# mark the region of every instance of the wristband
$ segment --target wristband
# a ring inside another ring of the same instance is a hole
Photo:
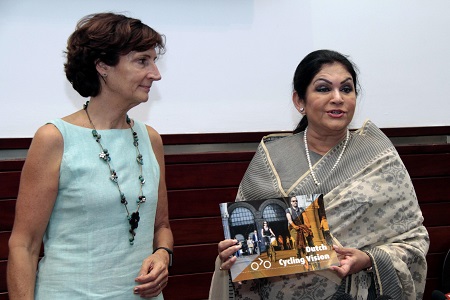
[[[173,259],[173,251],[168,248],[164,247],[156,247],[158,248],[154,249],[153,254],[157,251],[161,249],[162,249],[168,252],[169,256],[169,264],[168,266],[169,268],[172,267]]]

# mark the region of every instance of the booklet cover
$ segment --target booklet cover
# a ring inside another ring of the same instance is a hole
[[[322,270],[339,263],[336,253],[332,247],[332,242],[324,207],[322,194],[290,196],[288,197],[249,201],[220,203],[220,208],[225,239],[236,239],[242,248],[234,254],[238,258],[230,271],[233,282],[241,281],[259,278]]]

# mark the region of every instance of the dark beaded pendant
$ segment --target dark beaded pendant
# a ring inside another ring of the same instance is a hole
[[[137,133],[133,129],[131,125],[131,119],[126,115],[126,121],[130,128],[132,132],[133,140],[133,145],[135,146],[137,153],[136,160],[139,166],[141,175],[140,173],[139,179],[140,183],[140,189],[138,199],[136,200],[137,204],[137,208],[135,212],[130,213],[127,206],[128,202],[124,194],[121,190],[118,181],[118,176],[115,170],[111,168],[110,162],[111,158],[107,149],[103,147],[100,141],[102,136],[96,131],[95,127],[90,118],[89,114],[87,110],[89,102],[88,100],[83,107],[86,113],[91,125],[94,129],[92,130],[92,134],[94,138],[99,145],[102,151],[99,155],[99,158],[106,162],[110,171],[110,178],[116,185],[119,191],[120,195],[120,201],[125,207],[127,214],[128,221],[130,226],[129,232],[131,236],[129,239],[130,245],[133,245],[134,243],[136,232],[134,230],[138,228],[139,220],[140,222],[139,208],[141,204],[146,202],[146,197],[142,193],[142,187],[145,182],[145,180],[142,174],[143,156],[141,155],[138,147],[139,143],[138,144],[139,139]]]

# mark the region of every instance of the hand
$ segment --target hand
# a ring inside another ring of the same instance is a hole
[[[331,266],[330,268],[338,274],[338,276],[342,278],[348,275],[353,274],[359,272],[364,269],[372,266],[370,258],[366,253],[360,250],[353,248],[342,248],[335,245],[333,247],[337,254],[338,258],[340,261],[340,266]]]
[[[143,298],[149,298],[154,297],[160,294],[168,282],[168,271],[169,257],[168,253],[164,250],[158,250],[153,254],[148,257],[143,261],[142,266],[137,277],[136,276],[135,280],[138,284],[134,289],[134,293],[139,295]]]
[[[239,242],[235,239],[229,239],[221,241],[218,245],[218,250],[220,259],[222,263],[220,268],[223,270],[229,270],[231,267],[235,262],[237,258],[232,255],[236,252],[241,248],[241,245],[235,245]]]

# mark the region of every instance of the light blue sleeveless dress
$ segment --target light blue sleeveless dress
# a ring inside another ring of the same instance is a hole
[[[58,128],[64,138],[64,151],[61,164],[58,195],[43,239],[45,255],[39,263],[36,281],[35,297],[37,300],[70,299],[105,299],[112,300],[141,299],[138,295],[133,294],[133,289],[136,285],[134,280],[138,274],[143,260],[153,252],[154,226],[160,176],[159,166],[152,148],[146,127],[143,123],[135,121],[133,129],[138,133],[140,151],[143,156],[143,175],[146,181],[143,187],[143,192],[147,200],[140,207],[140,220],[133,246],[129,242],[129,225],[125,208],[120,202],[119,192],[114,182],[110,180],[108,166],[99,156],[101,149],[93,137],[90,129],[73,125],[58,118],[50,122]],[[112,166],[117,172],[119,184],[128,201],[130,213],[136,211],[140,183],[138,178],[140,174],[139,167],[136,161],[136,150],[133,144],[133,137],[130,129],[97,130],[101,136],[101,143],[110,153]],[[161,293],[156,299],[163,299]]]

